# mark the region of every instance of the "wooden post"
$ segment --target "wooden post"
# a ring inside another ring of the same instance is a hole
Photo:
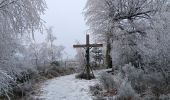
[[[90,52],[89,51],[90,47],[88,46],[86,49],[86,66],[87,70],[86,71],[88,80],[90,80]],[[86,45],[89,45],[89,37],[90,38],[88,33],[87,35],[86,33]]]

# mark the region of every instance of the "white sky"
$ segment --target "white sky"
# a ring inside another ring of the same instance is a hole
[[[61,45],[65,46],[65,51],[67,55],[70,58],[74,57],[75,53],[76,53],[75,49],[73,49],[72,45],[76,43],[77,40],[84,44],[85,40],[85,35],[87,28],[87,27],[85,24],[84,17],[82,13],[86,3],[86,0],[46,0],[48,8],[43,18],[46,22],[46,25],[49,26],[53,26],[54,35],[57,37],[56,45]],[[41,40],[42,37],[37,37]],[[39,34],[38,36],[40,36]]]

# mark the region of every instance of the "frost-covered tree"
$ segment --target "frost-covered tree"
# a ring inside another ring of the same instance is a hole
[[[139,49],[138,48],[137,43],[143,41],[145,36],[146,36],[146,30],[151,29],[152,19],[153,16],[157,13],[162,12],[162,8],[167,5],[167,4],[166,0],[156,1],[158,0],[106,0],[89,0],[87,3],[85,10],[85,15],[87,22],[87,23],[90,27],[90,29],[94,34],[98,34],[100,38],[101,37],[111,37],[111,43],[115,52],[112,52],[113,57],[113,63],[117,63],[118,59],[122,59],[124,60],[117,64],[117,65],[126,63],[131,62],[133,65],[138,66],[143,62],[141,62],[140,53],[141,53]]]
[[[49,54],[51,57],[51,61],[54,61],[55,57],[54,52],[54,45],[53,44],[56,39],[56,38],[53,34],[52,28],[51,26],[48,30],[47,28],[47,35],[46,40],[50,45],[50,49]]]
[[[169,54],[170,47],[169,41],[170,41],[169,35],[170,37],[170,29],[169,31],[170,24],[170,20],[168,16],[170,15],[170,13],[168,12],[164,12],[163,15],[158,14],[153,18],[156,20],[153,24],[155,28],[154,30],[151,30],[147,32],[150,33],[148,36],[149,37],[147,41],[144,42],[144,45],[146,46],[142,46],[140,47],[143,52],[143,56],[147,59],[144,59],[145,65],[145,69],[147,69],[147,71],[155,73],[162,74],[161,76],[162,76],[165,83],[167,86],[170,82],[169,78],[170,76],[170,66],[169,68],[170,60],[170,52]]]
[[[29,58],[31,59],[32,64],[37,66],[38,68],[38,63],[40,58],[40,54],[41,46],[40,48],[41,45],[34,42],[32,43],[31,43],[27,49],[27,53],[29,54]]]
[[[64,47],[59,45],[59,46],[55,44],[56,37],[54,36],[52,32],[52,28],[50,28],[46,30],[46,36],[45,40],[41,43],[37,43],[36,40],[31,38],[27,44],[29,44],[26,48],[27,54],[31,61],[33,65],[36,65],[37,67],[40,66],[38,67],[42,66],[46,66],[55,61],[58,61],[63,55],[63,53]]]
[[[62,46],[56,46],[54,43],[57,38],[53,35],[53,31],[51,26],[50,28],[47,29],[47,35],[46,40],[47,44],[48,48],[47,46],[48,50],[48,55],[51,62],[55,61],[62,57],[62,52],[64,49],[64,47]]]
[[[46,7],[45,1],[43,0],[34,0],[36,1],[30,0],[0,0],[0,72],[5,74],[2,75],[7,75],[6,77],[0,76],[0,77],[5,78],[2,80],[6,80],[7,77],[11,76],[13,78],[7,78],[14,82],[15,78],[13,76],[20,73],[18,72],[23,69],[21,67],[20,70],[14,70],[19,67],[18,66],[16,63],[19,56],[20,59],[20,49],[22,46],[22,44],[20,40],[21,36],[27,33],[34,33],[35,30],[43,28],[42,27],[42,21],[40,17],[44,12]],[[0,84],[0,90],[6,89],[4,91],[0,91],[1,92],[6,92],[6,91],[11,88],[4,88],[3,85]],[[5,81],[1,81],[2,84],[6,84]],[[7,86],[10,87],[10,86],[11,85]]]
[[[18,33],[33,32],[37,29],[41,29],[43,24],[42,23],[42,19],[41,21],[40,15],[43,14],[46,7],[45,1],[43,0],[38,0],[34,1],[30,0],[1,0],[0,3],[0,14],[1,24],[0,31],[1,29],[1,34],[8,34],[21,35]]]
[[[158,98],[163,94],[170,94],[170,89],[169,82],[170,84],[169,76],[170,78],[169,48],[169,28],[170,22],[168,17],[170,13],[169,0],[88,0],[87,5],[85,9],[85,15],[87,23],[90,27],[90,29],[94,34],[98,34],[97,37],[102,38],[105,36],[110,36],[106,33],[111,32],[110,38],[111,37],[113,65],[119,67],[118,73],[122,76],[123,80],[126,80],[131,83],[132,88],[141,95],[143,94],[147,96],[149,93]]]

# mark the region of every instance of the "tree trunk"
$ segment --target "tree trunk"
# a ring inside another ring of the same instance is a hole
[[[106,54],[106,67],[108,68],[112,68],[112,59],[110,54],[111,50],[111,46],[110,39],[111,38],[107,37],[107,41]]]

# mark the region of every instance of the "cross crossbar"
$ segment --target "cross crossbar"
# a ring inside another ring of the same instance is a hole
[[[79,48],[92,47],[103,47],[103,44],[85,44],[83,45],[73,45],[74,48]]]

